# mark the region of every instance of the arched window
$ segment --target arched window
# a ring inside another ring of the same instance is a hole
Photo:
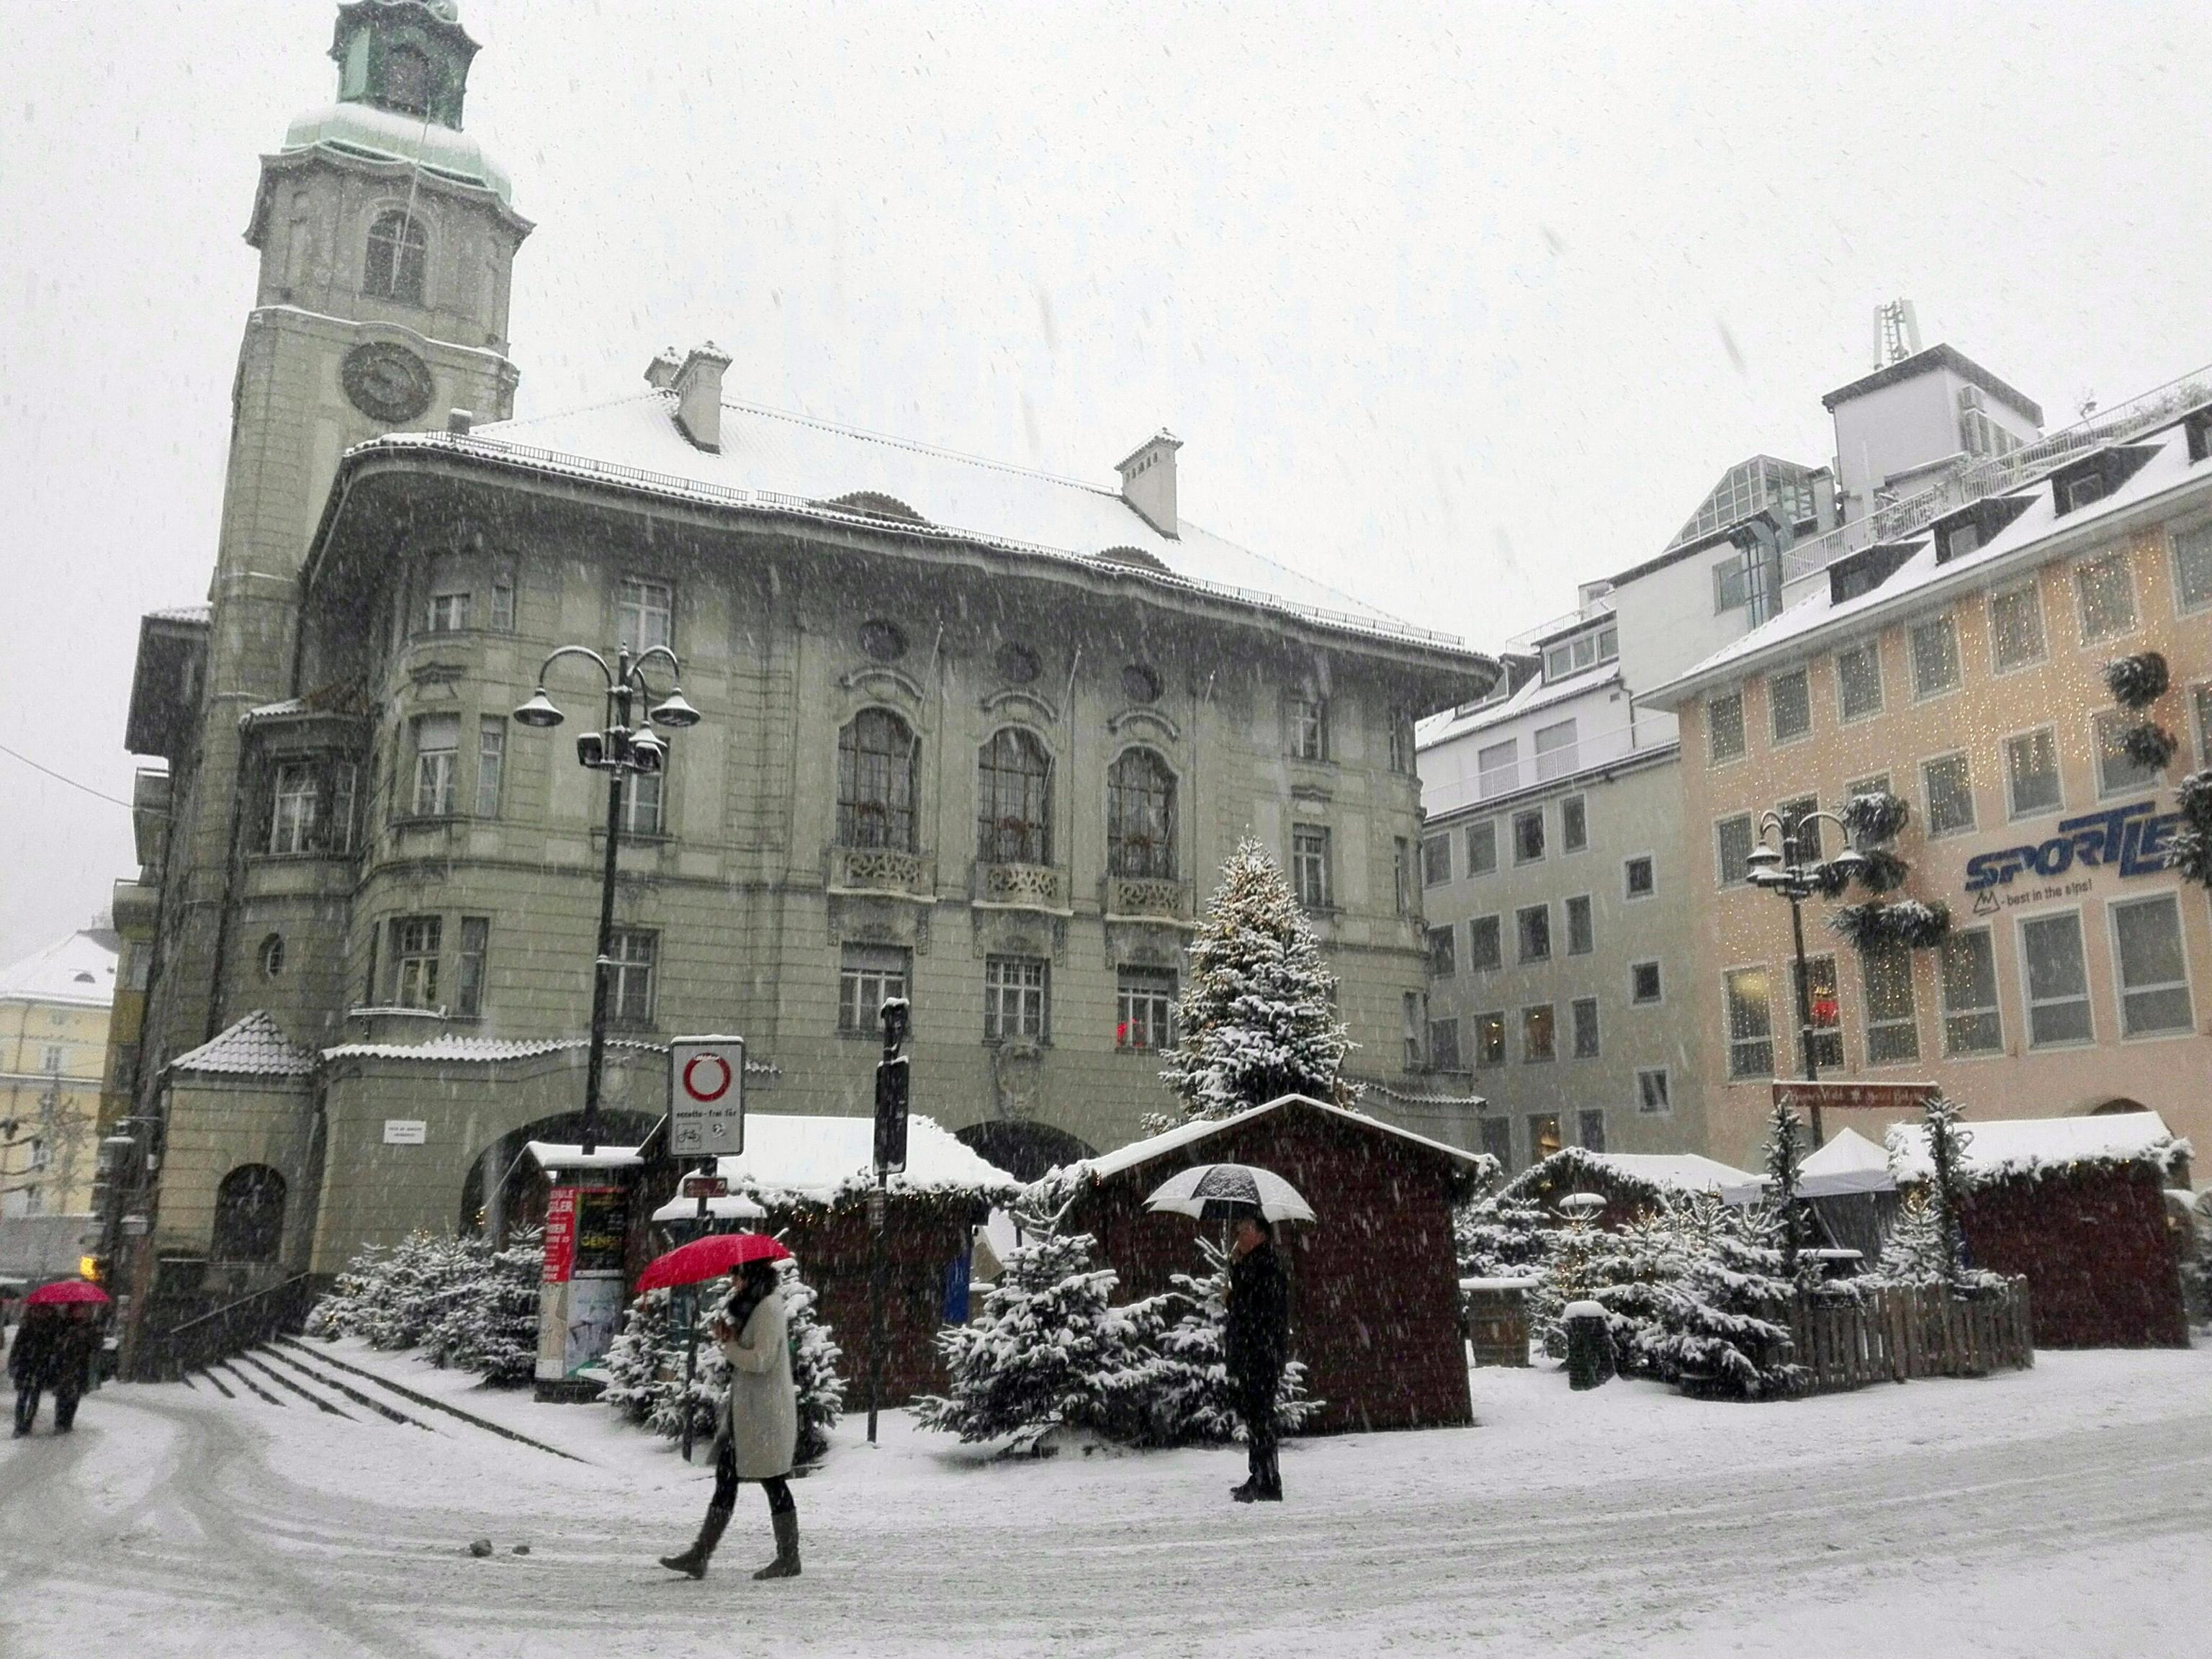
[[[224,1176],[217,1190],[211,1255],[216,1262],[269,1262],[277,1259],[282,1241],[286,1192],[285,1178],[276,1170],[264,1164],[238,1166]]]
[[[916,744],[912,731],[902,719],[887,710],[865,709],[840,732],[838,774],[838,840],[848,848],[915,851],[915,819]]]
[[[1051,862],[1050,813],[1050,757],[1036,737],[1018,728],[1006,727],[996,732],[979,752],[978,856],[988,863],[1048,865]]]
[[[1163,760],[1150,750],[1131,748],[1115,760],[1109,775],[1109,873],[1118,877],[1173,879],[1176,876],[1176,779]]]
[[[421,224],[399,210],[392,208],[377,216],[368,233],[362,290],[370,298],[385,298],[418,306],[423,303],[427,261],[427,234]]]

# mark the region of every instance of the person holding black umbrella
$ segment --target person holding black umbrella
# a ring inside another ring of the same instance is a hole
[[[701,1578],[732,1516],[740,1480],[757,1480],[767,1496],[776,1547],[775,1559],[753,1574],[757,1580],[799,1576],[801,1571],[796,1508],[787,1481],[796,1457],[798,1427],[796,1390],[792,1372],[787,1317],[779,1290],[780,1275],[773,1260],[756,1259],[743,1262],[741,1278],[710,1328],[729,1364],[729,1392],[714,1441],[716,1485],[700,1533],[689,1550],[659,1560],[662,1566]]]
[[[1249,1476],[1231,1494],[1237,1502],[1280,1501],[1283,1495],[1278,1460],[1275,1406],[1286,1358],[1288,1328],[1288,1285],[1273,1245],[1273,1226],[1257,1205],[1241,1208],[1235,1218],[1224,1333],[1224,1359],[1248,1437]]]

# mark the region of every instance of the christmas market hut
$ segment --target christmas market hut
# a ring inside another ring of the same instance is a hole
[[[1452,1225],[1453,1212],[1494,1161],[1297,1094],[1225,1118],[1197,1121],[1060,1170],[1040,1189],[1066,1206],[1063,1227],[1097,1237],[1100,1262],[1118,1271],[1124,1297],[1135,1299],[1169,1289],[1172,1273],[1204,1272],[1193,1220],[1146,1212],[1146,1198],[1171,1175],[1201,1164],[1241,1163],[1268,1170],[1287,1180],[1314,1207],[1316,1221],[1279,1225],[1276,1237],[1291,1288],[1291,1355],[1307,1364],[1310,1393],[1325,1404],[1312,1426],[1316,1432],[1468,1425],[1472,1413],[1458,1306]]]
[[[1498,1193],[1499,1200],[1532,1202],[1549,1211],[1571,1193],[1591,1193],[1607,1199],[1606,1207],[1595,1217],[1596,1224],[1613,1229],[1625,1224],[1639,1211],[1657,1205],[1663,1199],[1707,1192],[1730,1204],[1756,1204],[1765,1185],[1765,1177],[1697,1154],[1642,1154],[1597,1152],[1571,1146],[1547,1157],[1508,1182]]]
[[[2174,1139],[2157,1112],[2142,1111],[2105,1115],[1967,1122],[1960,1233],[1971,1266],[2027,1279],[2035,1344],[2039,1347],[2188,1346],[2180,1259],[2166,1222],[2165,1188],[2185,1182],[2189,1143]],[[1886,1141],[1901,1188],[1926,1183],[1933,1178],[1923,1126],[1909,1122],[1891,1127]]]
[[[792,1250],[807,1282],[818,1291],[820,1318],[830,1327],[847,1355],[850,1401],[860,1403],[868,1324],[870,1236],[867,1204],[872,1185],[872,1117],[750,1114],[745,1118],[744,1154],[717,1159],[714,1171],[728,1183],[729,1196],[706,1200],[708,1228],[748,1227],[774,1235]],[[1012,1200],[1019,1184],[926,1115],[909,1118],[907,1167],[888,1179],[885,1255],[889,1265],[883,1404],[895,1406],[945,1385],[935,1339],[943,1324],[965,1322],[972,1238],[991,1209]],[[679,1195],[678,1182],[690,1170],[660,1153],[659,1137],[648,1141],[639,1189],[640,1212],[649,1218],[660,1249],[698,1235],[701,1200]]]

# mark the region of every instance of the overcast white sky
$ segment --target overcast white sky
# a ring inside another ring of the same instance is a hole
[[[1488,648],[1668,540],[1721,470],[1753,451],[1826,460],[1822,393],[1869,368],[1874,304],[1911,295],[1928,342],[1947,338],[2067,419],[2089,392],[2111,403],[2212,361],[2212,148],[2203,138],[2212,46],[2200,5],[1637,6],[1033,4],[826,5],[464,0],[479,40],[466,124],[514,173],[517,205],[540,225],[517,262],[512,332],[525,414],[630,392],[655,348],[712,337],[734,353],[733,395],[1111,483],[1113,462],[1162,423],[1179,434],[1184,514],[1382,605]],[[121,732],[140,611],[204,597],[220,504],[229,386],[255,264],[241,240],[260,155],[335,87],[328,0],[0,3],[0,741],[112,796],[130,793]],[[0,756],[0,963],[82,923],[133,867],[127,813]]]

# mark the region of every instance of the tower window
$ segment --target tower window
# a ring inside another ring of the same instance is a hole
[[[383,70],[383,101],[393,110],[419,117],[428,112],[433,85],[433,70],[429,59],[421,50],[406,45],[392,47],[385,55]]]
[[[368,233],[362,288],[367,297],[383,298],[419,307],[424,302],[428,237],[421,224],[396,208],[378,215]]]

